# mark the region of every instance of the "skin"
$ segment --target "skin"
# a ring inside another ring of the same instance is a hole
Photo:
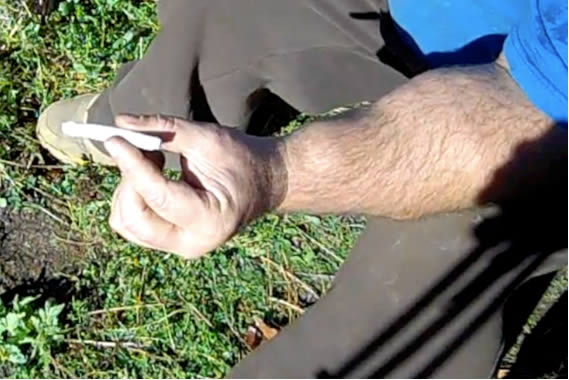
[[[186,258],[196,258],[216,248],[234,235],[240,227],[265,212],[362,213],[399,219],[417,218],[436,213],[459,210],[507,198],[527,188],[561,161],[566,161],[567,135],[549,119],[534,107],[509,75],[506,61],[501,57],[495,64],[433,70],[418,76],[366,108],[334,120],[315,122],[284,138],[263,138],[248,136],[233,129],[158,116],[119,116],[116,121],[118,126],[139,131],[160,133],[166,141],[162,148],[182,155],[183,181],[173,182],[163,178],[160,158],[147,156],[120,138],[110,139],[105,145],[121,170],[122,180],[114,196],[110,221],[112,227],[126,239],[146,247],[176,253]],[[521,148],[528,145],[532,147],[524,150],[524,164],[515,164]]]

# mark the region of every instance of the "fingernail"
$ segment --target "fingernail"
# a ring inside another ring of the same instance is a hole
[[[117,124],[126,123],[126,124],[137,125],[141,124],[142,118],[136,115],[132,114],[120,114],[116,119]]]

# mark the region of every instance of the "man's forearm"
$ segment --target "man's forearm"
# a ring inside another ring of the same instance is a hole
[[[353,212],[385,216],[402,219],[470,207],[482,201],[492,201],[513,191],[511,184],[522,184],[524,177],[545,171],[556,158],[551,156],[566,148],[566,142],[559,147],[536,147],[531,167],[519,168],[508,173],[509,178],[498,180],[498,172],[512,160],[521,144],[538,140],[555,128],[550,120],[532,105],[505,70],[493,64],[468,68],[435,70],[419,76],[353,117],[338,120],[316,122],[284,139],[282,149],[286,166],[286,190],[279,211],[306,211],[318,213],[336,213]]]

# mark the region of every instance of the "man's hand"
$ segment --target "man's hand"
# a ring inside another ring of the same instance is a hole
[[[267,210],[276,207],[284,197],[282,173],[275,171],[281,161],[277,140],[248,136],[237,131],[209,124],[199,124],[171,118],[119,116],[116,121],[118,126],[129,129],[157,134],[163,138],[162,149],[181,154],[182,180],[177,182],[166,179],[162,174],[163,157],[144,154],[123,139],[114,138],[106,142],[105,146],[121,170],[122,180],[113,197],[110,223],[113,229],[130,241],[149,248],[176,253],[186,258],[196,258],[214,249],[232,237],[241,226]]]

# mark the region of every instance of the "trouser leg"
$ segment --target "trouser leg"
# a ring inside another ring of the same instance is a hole
[[[331,290],[303,316],[236,366],[231,377],[312,377],[319,376],[346,377],[416,377],[477,378],[491,376],[502,349],[502,308],[516,287],[533,274],[551,271],[566,263],[566,251],[545,258],[538,252],[525,250],[523,245],[513,244],[511,236],[492,226],[493,216],[484,214],[490,210],[435,216],[420,221],[398,222],[386,219],[371,219],[366,231],[340,271]],[[534,296],[531,302],[538,302]]]
[[[189,106],[191,73],[196,64],[199,47],[198,40],[201,31],[202,19],[207,7],[207,0],[163,0],[158,2],[158,12],[161,28],[145,55],[140,61],[128,63],[120,68],[114,83],[103,93],[89,111],[89,120],[101,123],[112,124],[115,116],[120,113],[143,114],[160,113],[187,119],[190,110]]]
[[[159,113],[185,118],[192,117],[192,94],[198,81],[213,115],[219,123],[228,126],[245,128],[255,107],[254,95],[266,89],[278,96],[300,112],[315,113],[323,112],[339,106],[377,99],[406,81],[405,77],[390,66],[380,61],[376,54],[385,47],[377,19],[370,20],[358,18],[357,14],[378,13],[386,8],[383,0],[356,0],[348,2],[337,0],[284,1],[278,0],[257,1],[251,0],[163,0],[158,3],[162,29],[142,60],[122,68],[115,82],[98,100],[90,110],[89,121],[111,125],[115,116],[120,113],[149,114]]]

